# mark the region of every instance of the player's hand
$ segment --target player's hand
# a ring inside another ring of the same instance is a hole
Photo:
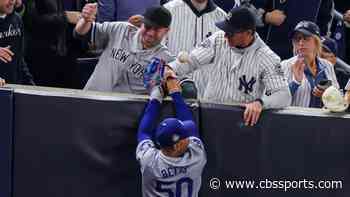
[[[10,49],[10,46],[6,46],[8,47],[0,47],[0,60],[6,63],[11,62],[12,60],[12,56],[13,58],[14,54]]]
[[[265,21],[270,24],[277,26],[279,26],[285,21],[286,17],[286,16],[283,11],[279,10],[275,9],[277,10],[274,10],[270,12],[266,13],[265,17]]]
[[[168,65],[163,65],[165,66],[164,71],[164,78],[166,81],[169,77],[170,78],[172,79],[177,78],[175,71]]]
[[[346,92],[344,98],[345,98],[346,102],[350,104],[350,90],[349,90],[347,91]]]
[[[350,23],[350,10],[347,10],[344,15],[344,20],[349,23]]]
[[[292,65],[292,72],[295,79],[297,81],[300,83],[301,83],[304,77],[304,70],[306,65],[305,64],[304,57],[298,57],[297,61]]]
[[[137,27],[141,27],[141,26],[143,22],[143,16],[141,15],[135,15],[131,16],[128,20],[128,22]]]
[[[82,11],[81,16],[86,22],[94,22],[96,18],[97,10],[97,3],[89,3],[85,5]]]
[[[0,77],[0,87],[4,86],[6,84],[5,80]]]
[[[323,94],[325,90],[322,90],[316,86],[315,86],[312,92],[313,95],[317,97],[322,97]]]
[[[243,105],[245,108],[244,114],[243,116],[245,123],[246,126],[253,126],[257,123],[262,111],[263,107],[259,101],[255,101],[250,103],[244,104]]]

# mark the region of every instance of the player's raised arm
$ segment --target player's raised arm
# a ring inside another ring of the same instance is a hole
[[[94,22],[96,18],[97,8],[97,3],[88,3],[90,4],[86,4],[83,9],[81,15],[81,17],[78,22],[75,28],[75,32],[80,36],[85,35],[90,31],[92,27],[92,23]]]
[[[157,99],[154,99],[150,100],[143,115],[140,125],[139,125],[137,137],[138,142],[140,142],[147,139],[151,139],[153,135],[153,127],[157,118],[159,114],[161,104]]]
[[[147,106],[139,126],[138,131],[138,142],[148,139],[152,139],[155,124],[158,117],[162,100],[164,94],[161,85],[161,80],[163,76],[163,64],[161,60],[155,58],[147,67],[144,76],[144,86],[148,89],[150,96],[150,100]]]
[[[173,100],[174,106],[175,104],[176,114],[177,118],[183,122],[187,122],[191,124],[193,129],[189,130],[191,132],[190,135],[191,136],[199,137],[197,126],[195,125],[192,113],[184,101],[181,95],[181,88],[179,84],[179,81],[175,78],[168,78],[166,82],[167,89],[169,93]]]
[[[150,99],[140,123],[137,136],[138,142],[140,142],[147,139],[151,139],[153,135],[154,126],[159,115],[160,108],[163,96],[160,87],[156,86],[151,90],[150,95]]]

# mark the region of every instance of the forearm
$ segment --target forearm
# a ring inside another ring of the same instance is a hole
[[[149,101],[139,126],[137,136],[138,142],[140,142],[146,139],[151,139],[153,134],[152,131],[153,131],[153,127],[158,116],[159,115],[160,107],[161,106],[159,101],[155,99]]]
[[[292,100],[292,96],[291,95],[288,87],[286,87],[284,88],[279,90],[268,96],[265,95],[261,98],[264,104],[263,107],[265,109],[272,109],[281,108],[285,107],[290,106]]]
[[[170,95],[172,97],[174,105],[175,105],[177,118],[181,120],[181,121],[194,120],[191,112],[186,104],[183,99],[180,92],[175,92]]]
[[[185,75],[190,73],[197,69],[200,65],[198,61],[193,57],[184,57],[184,59],[180,59],[183,57],[176,57],[178,58],[174,61],[169,63],[169,66],[175,71],[178,76],[185,76]]]
[[[347,92],[346,90],[345,97],[346,102],[350,104],[350,90],[348,90]]]
[[[197,126],[196,126],[193,118],[192,113],[189,108],[184,101],[182,97],[180,92],[175,92],[170,95],[172,97],[176,110],[176,115],[179,120],[184,121],[192,121],[193,125],[193,129],[192,129],[188,131],[190,136],[200,137],[199,136],[199,134]]]
[[[78,34],[76,35],[83,36],[87,34],[91,31],[93,22],[87,21],[83,18],[80,18],[75,28],[75,32]]]

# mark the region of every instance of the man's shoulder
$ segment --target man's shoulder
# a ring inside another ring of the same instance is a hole
[[[185,5],[184,1],[182,0],[174,0],[170,1],[162,6],[164,6],[164,7],[171,11],[174,9]]]
[[[10,21],[8,22],[11,23],[18,23],[22,24],[22,19],[20,15],[18,13],[14,12],[6,16],[6,20]]]
[[[155,51],[155,56],[159,58],[164,60],[166,62],[171,62],[175,60],[175,55],[172,53],[170,51],[165,45],[161,44],[160,45],[160,46],[156,52]]]
[[[224,43],[226,41],[225,36],[225,32],[221,30],[218,31],[213,33],[213,35],[208,38],[211,39],[216,42],[220,43]]]
[[[331,62],[330,63],[327,59],[321,58],[319,56],[318,61],[319,61],[321,65],[328,67],[329,67],[333,66]]]
[[[266,61],[264,60],[275,63],[279,63],[281,62],[281,58],[274,52],[272,50],[260,37],[257,33],[256,35],[256,41],[255,39],[256,44],[256,48],[257,48],[255,57],[261,59],[258,61]]]
[[[213,12],[214,12],[219,15],[224,16],[228,15],[227,14],[225,11],[218,6],[216,6],[216,7]]]
[[[268,61],[272,63],[280,63],[281,61],[280,57],[274,52],[266,45],[262,45],[257,51],[256,58],[259,58],[259,61],[263,62]]]

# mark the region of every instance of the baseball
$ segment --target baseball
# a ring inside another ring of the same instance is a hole
[[[189,55],[186,51],[183,51],[179,52],[179,53],[177,57],[177,60],[181,63],[188,63],[189,61]]]

